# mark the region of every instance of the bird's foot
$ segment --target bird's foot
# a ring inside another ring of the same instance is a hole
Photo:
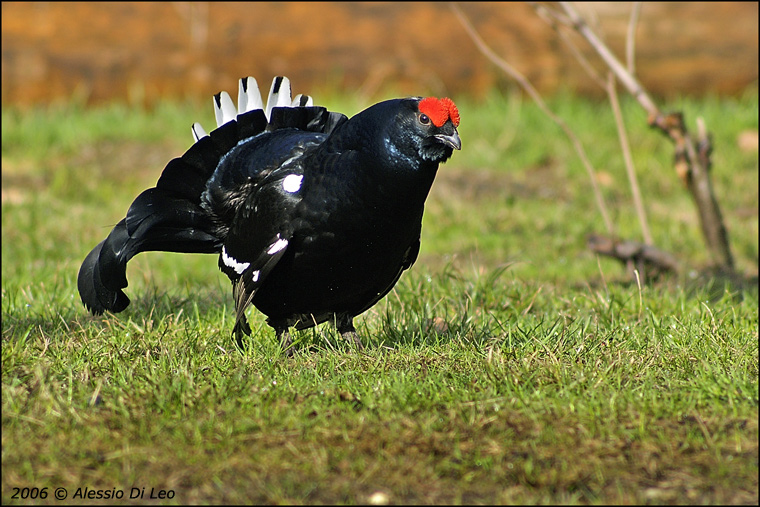
[[[352,344],[356,350],[363,350],[364,348],[360,338],[353,325],[353,316],[346,314],[336,314],[335,319],[335,326],[342,338]]]
[[[364,348],[363,344],[358,334],[354,329],[350,331],[342,332],[341,335],[342,338],[352,344],[356,350],[363,350]]]
[[[282,350],[287,357],[293,357],[294,352],[293,345],[293,341],[291,335],[287,329],[277,331],[277,336],[279,337]]]
[[[250,326],[245,318],[241,320],[234,326],[232,335],[237,345],[241,350],[245,350],[248,346],[248,341],[244,340],[244,336],[251,336],[252,332]]]

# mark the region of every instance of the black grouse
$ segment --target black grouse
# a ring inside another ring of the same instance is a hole
[[[287,354],[292,354],[289,328],[304,329],[331,320],[343,337],[361,347],[352,319],[367,310],[385,296],[418,255],[424,204],[439,166],[461,147],[458,110],[450,98],[418,97],[382,101],[348,119],[345,115],[314,106],[311,97],[299,95],[292,101],[288,78],[275,77],[265,108],[256,81],[251,77],[240,80],[237,112],[228,93],[222,92],[213,97],[218,128],[207,134],[197,122],[191,129],[196,142],[185,154],[168,162],[155,187],[141,193],[109,235],[87,255],[78,274],[78,288],[85,307],[95,314],[124,311],[130,301],[122,289],[127,287],[126,264],[136,254],[147,251],[219,254],[219,268],[231,279],[237,317],[233,332],[238,342],[251,333],[244,312],[251,303],[268,317]]]

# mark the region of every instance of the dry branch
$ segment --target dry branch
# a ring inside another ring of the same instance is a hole
[[[665,272],[676,272],[680,269],[677,260],[670,254],[651,245],[643,244],[635,241],[623,240],[593,234],[587,237],[587,247],[598,254],[615,258],[624,263],[631,277],[635,279],[634,269],[639,272],[642,282],[650,278],[655,278]]]
[[[615,119],[622,152],[637,214],[641,227],[644,240],[647,244],[653,244],[653,239],[650,232],[630,150],[615,87],[615,79],[612,72],[608,72],[608,78],[606,82],[594,68],[568,34],[557,25],[559,21],[566,25],[571,24],[566,16],[539,3],[533,2],[528,2],[535,10],[539,17],[552,27],[562,40],[568,47],[573,55],[592,80],[607,91]],[[640,12],[640,2],[634,2],[628,27],[626,45],[627,68],[631,75],[634,67],[635,45],[635,32]]]
[[[687,130],[681,113],[663,114],[633,73],[635,51],[634,36],[641,6],[639,2],[634,3],[627,34],[626,54],[627,66],[622,64],[569,2],[558,2],[564,12],[535,2],[528,2],[536,11],[540,17],[554,28],[592,78],[608,90],[612,101],[616,101],[610,86],[606,85],[575,45],[562,31],[558,25],[567,26],[579,33],[601,57],[607,67],[648,114],[648,124],[666,134],[675,146],[675,169],[694,199],[698,210],[701,228],[707,246],[715,263],[724,270],[732,273],[734,265],[727,233],[709,176],[711,145],[703,123],[699,123],[699,141],[696,146]],[[614,230],[596,181],[595,172],[589,161],[581,144],[570,128],[547,107],[540,95],[525,77],[494,52],[483,40],[456,4],[451,4],[452,9],[477,47],[487,58],[515,80],[534,100],[543,111],[558,124],[570,139],[590,177],[597,204],[609,233]],[[646,242],[651,244],[651,238],[632,169],[627,160],[628,174]],[[622,120],[617,116],[618,129]],[[627,143],[621,134],[621,143]]]
[[[698,210],[702,232],[713,259],[720,267],[728,271],[733,271],[734,263],[729,244],[728,236],[714,192],[709,174],[711,146],[707,135],[703,135],[698,148],[687,131],[682,113],[663,114],[633,74],[626,69],[597,35],[593,31],[570,3],[560,2],[566,16],[556,16],[557,21],[566,23],[583,36],[630,93],[649,114],[648,123],[669,137],[675,146],[675,167],[694,199]]]

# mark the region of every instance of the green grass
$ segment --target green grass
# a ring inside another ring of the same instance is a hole
[[[166,162],[191,144],[189,123],[200,119],[208,129],[214,121],[208,104],[170,103],[148,113],[116,104],[92,110],[74,106],[2,112],[2,503],[55,503],[54,488],[64,487],[72,504],[77,488],[146,492],[139,502],[148,502],[151,488],[174,491],[173,503],[668,503],[756,503],[758,492],[758,154],[736,148],[740,133],[758,128],[757,90],[736,99],[685,99],[674,103],[691,124],[701,114],[714,135],[714,180],[742,280],[710,279],[694,206],[672,170],[670,142],[645,127],[645,117],[631,101],[623,103],[655,242],[690,266],[683,275],[638,288],[615,261],[596,257],[585,248],[585,234],[604,231],[584,171],[563,134],[530,103],[513,94],[494,94],[483,101],[456,99],[462,114],[463,151],[442,167],[426,207],[420,260],[387,297],[355,322],[368,349],[357,354],[328,327],[296,333],[296,357],[285,358],[260,313],[250,312],[255,339],[244,353],[234,348],[230,335],[234,315],[230,288],[211,256],[150,253],[135,257],[128,270],[132,305],[123,314],[91,318],[82,308],[76,289],[76,271],[87,252],[110,231],[139,191],[153,185]],[[552,99],[552,106],[577,130],[599,172],[620,236],[640,238],[608,107],[565,95]],[[13,499],[14,488],[48,488],[45,500]],[[328,95],[325,104],[352,114],[362,107],[357,98],[342,101]]]

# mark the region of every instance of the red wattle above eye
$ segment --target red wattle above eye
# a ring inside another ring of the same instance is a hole
[[[455,126],[458,126],[460,118],[458,110],[453,101],[449,98],[440,99],[433,97],[428,97],[420,101],[419,110],[423,113],[428,116],[435,126],[440,127],[450,119]]]

